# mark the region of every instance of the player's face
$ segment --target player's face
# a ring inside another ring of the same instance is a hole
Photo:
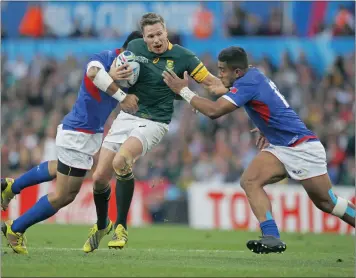
[[[231,87],[236,79],[239,77],[238,73],[234,70],[228,67],[226,63],[227,62],[224,62],[218,61],[218,78],[220,78],[224,86],[227,88]]]
[[[157,54],[161,54],[165,52],[167,50],[168,46],[168,35],[166,30],[164,26],[160,23],[157,23],[153,25],[148,25],[144,27],[143,33],[143,37],[145,42],[147,45],[149,50]]]

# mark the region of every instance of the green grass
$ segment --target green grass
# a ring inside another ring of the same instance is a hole
[[[156,226],[144,228],[129,228],[129,247],[122,250],[108,250],[107,245],[109,237],[103,239],[100,249],[90,254],[85,254],[80,250],[86,238],[89,227],[83,226],[55,225],[38,225],[31,228],[27,233],[29,255],[20,255],[13,253],[11,249],[5,246],[6,240],[2,240],[2,276],[31,277],[49,276],[54,277],[91,277],[166,276],[196,276],[273,277],[354,277],[354,240],[352,236],[330,235],[319,235],[283,234],[283,239],[289,246],[284,254],[257,255],[246,249],[245,244],[247,240],[257,238],[260,233],[228,231],[202,231],[179,226]]]

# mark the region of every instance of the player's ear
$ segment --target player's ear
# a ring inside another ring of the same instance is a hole
[[[241,76],[241,70],[237,68],[236,70],[235,68],[235,77],[237,78]]]

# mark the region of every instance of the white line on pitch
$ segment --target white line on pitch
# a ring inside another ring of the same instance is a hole
[[[193,252],[191,253],[197,252],[195,253],[203,252],[224,253],[242,253],[246,251],[241,250],[218,250],[198,249],[186,249],[188,250],[182,249],[167,249],[147,248],[148,249],[140,248],[127,248],[126,250],[140,251],[155,252],[165,251],[172,252]],[[39,250],[60,251],[83,251],[82,249],[78,248],[70,248],[50,247],[42,247],[44,248],[38,247],[28,247],[29,251],[32,250]],[[98,249],[95,251],[114,251],[113,249],[103,248],[102,249]]]

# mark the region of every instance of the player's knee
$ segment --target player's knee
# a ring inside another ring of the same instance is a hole
[[[240,183],[241,187],[246,191],[253,189],[255,186],[259,186],[258,180],[254,177],[250,176],[244,176],[244,174],[241,178]]]
[[[117,176],[124,176],[132,172],[133,158],[130,152],[122,150],[122,152],[120,149],[119,153],[117,153],[113,161],[113,168]]]
[[[69,192],[63,199],[63,207],[68,205],[73,202],[78,193],[79,192],[76,192],[72,191],[74,192]]]
[[[62,191],[63,192],[55,193],[52,197],[51,195],[50,201],[53,207],[57,209],[60,209],[64,207],[73,202],[75,198],[79,191],[72,191],[68,192]]]
[[[100,171],[96,170],[93,175],[92,180],[93,178],[94,188],[96,190],[101,190],[106,188],[108,183],[110,182],[111,177],[107,175],[107,174],[102,171]]]
[[[117,154],[114,159],[112,165],[115,172],[116,173],[120,172],[125,166],[126,165],[125,158],[125,157],[120,154]]]

